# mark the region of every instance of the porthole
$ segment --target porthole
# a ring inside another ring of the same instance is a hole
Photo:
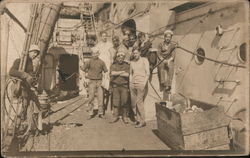
[[[238,59],[239,59],[241,63],[245,63],[246,61],[246,43],[244,43],[240,45],[238,53]]]
[[[205,50],[203,48],[199,48],[196,50],[196,54],[200,55],[199,56],[195,55],[195,62],[199,65],[203,64],[205,59],[204,56],[205,58]]]

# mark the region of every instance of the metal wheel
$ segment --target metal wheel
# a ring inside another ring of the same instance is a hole
[[[2,150],[5,151],[9,150],[9,146],[11,145],[12,141],[14,138],[18,138],[18,142],[24,142],[24,140],[26,140],[29,135],[30,131],[36,127],[37,127],[37,122],[36,120],[37,118],[33,116],[34,110],[32,106],[24,107],[24,99],[21,97],[15,97],[14,93],[14,89],[16,82],[17,84],[18,79],[14,79],[12,78],[7,80],[7,83],[5,89],[4,94],[3,117],[2,124],[3,122],[3,126],[2,137],[3,135],[2,144]],[[29,118],[31,119],[26,119]]]

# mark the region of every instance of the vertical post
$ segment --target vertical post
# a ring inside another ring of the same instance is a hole
[[[0,32],[1,44],[0,43],[1,49],[1,53],[0,57],[1,61],[1,95],[1,121],[5,120],[4,119],[4,114],[5,116],[4,109],[4,96],[3,96],[6,84],[7,68],[8,50],[9,32],[9,20],[3,15],[1,15],[1,27]],[[1,122],[2,125],[5,123]]]

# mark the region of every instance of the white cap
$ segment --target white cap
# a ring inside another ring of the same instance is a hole
[[[117,52],[116,56],[121,55],[125,56],[125,53],[122,51],[118,51],[118,54]]]
[[[173,31],[169,30],[167,30],[164,32],[164,36],[165,34],[169,34],[173,35]]]
[[[32,44],[30,47],[29,52],[34,51],[35,51],[35,50],[40,52],[40,49],[38,45]]]
[[[153,52],[157,52],[159,50],[156,48],[150,48],[149,51]]]

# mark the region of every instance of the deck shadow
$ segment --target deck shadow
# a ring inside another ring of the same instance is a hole
[[[170,150],[174,150],[170,147],[169,143],[168,145],[165,141],[163,141],[160,135],[158,130],[156,129],[152,129],[152,132],[156,135],[159,140],[159,141],[163,142],[166,146],[170,148]]]

